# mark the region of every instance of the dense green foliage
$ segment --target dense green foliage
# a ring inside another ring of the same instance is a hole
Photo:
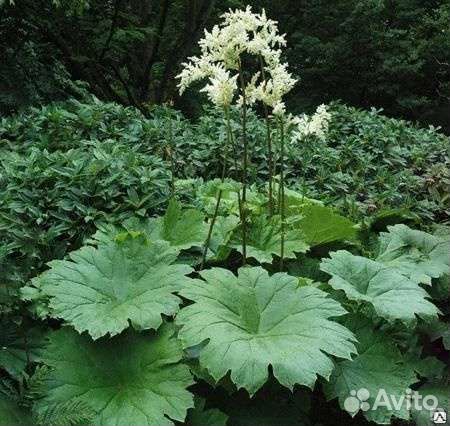
[[[333,103],[330,108],[332,118],[326,140],[322,142],[313,136],[299,143],[289,145],[286,155],[286,180],[307,196],[324,198],[340,207],[352,215],[370,214],[391,208],[406,208],[424,218],[437,221],[448,221],[450,204],[447,188],[450,182],[449,170],[450,162],[448,153],[449,139],[432,128],[423,129],[404,121],[387,118],[374,109],[368,112]],[[174,152],[177,164],[177,174],[182,177],[190,177],[195,173],[207,179],[220,176],[221,166],[226,138],[224,123],[218,112],[211,111],[208,115],[202,116],[197,124],[191,127],[177,120],[172,128]],[[267,177],[267,156],[264,147],[265,129],[263,121],[252,117],[249,123],[249,143],[251,148],[250,161],[253,167],[253,178],[262,183]]]
[[[0,152],[0,161],[2,168],[0,174],[0,245],[1,280],[21,281],[34,275],[49,260],[63,257],[66,252],[79,247],[85,237],[95,232],[95,226],[102,222],[119,222],[134,215],[144,216],[158,211],[169,195],[170,174],[161,158],[144,153],[132,143],[115,139],[122,127],[119,119],[114,113],[112,122],[108,122],[107,118],[94,120],[83,114],[84,108],[78,110],[79,116],[72,115],[69,111],[58,108],[46,108],[37,115],[23,116],[24,120],[10,120],[2,122],[2,148]],[[126,120],[126,128],[121,131],[135,142],[128,130],[134,123]],[[86,119],[84,128],[73,117]],[[87,111],[95,115],[95,108]],[[109,115],[104,110],[104,118]]]
[[[175,111],[165,108],[157,108],[148,120],[136,109],[90,99],[82,103],[74,101],[37,108],[10,118],[2,119],[0,127],[0,160],[3,168],[0,174],[0,265],[0,277],[12,291],[42,270],[49,260],[62,258],[70,251],[76,248],[102,224],[119,224],[134,216],[145,217],[160,211],[173,190],[194,207],[199,207],[199,201],[212,215],[218,184],[201,182],[220,176],[225,134],[223,120],[212,109],[196,123],[191,123]],[[421,129],[404,122],[386,118],[374,111],[365,112],[336,104],[331,106],[332,118],[327,139],[323,142],[313,138],[289,147],[287,158],[287,179],[291,186],[307,197],[319,197],[356,220],[368,214],[375,218],[394,215],[417,223],[421,219],[449,222],[448,174],[448,139],[432,129]],[[250,228],[250,255],[259,260],[270,260],[272,253],[279,253],[280,223],[276,217],[267,222],[263,217]],[[264,136],[264,124],[252,115],[249,122],[251,154],[251,164],[255,165],[253,179],[261,188],[267,176],[266,153],[261,147]],[[177,212],[169,224],[152,225],[150,236],[159,238],[166,232],[181,236],[186,223],[198,220],[190,213],[180,217]],[[287,240],[286,257],[305,250],[295,231],[291,231]],[[229,193],[223,193],[222,209],[228,206],[235,214],[238,209],[236,194],[231,184]],[[333,239],[329,229],[322,234],[310,235],[308,241],[326,242]],[[196,226],[192,232],[197,243],[204,240],[205,231]],[[222,233],[236,222],[228,218],[220,223]],[[260,212],[262,200],[254,193],[254,209]],[[314,229],[319,220],[309,223],[308,229]],[[315,207],[314,217],[320,217],[319,207]],[[231,166],[230,175],[240,176]],[[233,247],[240,248],[238,239]],[[194,175],[202,179],[189,180]]]
[[[325,199],[356,219],[367,214],[376,214],[392,208],[409,210],[421,218],[446,223],[450,215],[450,202],[447,189],[450,182],[448,149],[449,139],[434,129],[423,129],[404,121],[386,118],[376,110],[368,112],[333,103],[330,107],[332,118],[326,140],[322,141],[312,137],[300,143],[290,144],[286,156],[286,178],[290,185],[308,197]],[[149,156],[158,155],[164,159],[166,168],[173,171],[176,179],[188,179],[196,175],[207,180],[221,176],[226,136],[225,124],[217,111],[210,110],[193,124],[177,112],[168,108],[156,108],[148,120],[136,109],[90,99],[83,102],[74,101],[37,108],[14,117],[3,119],[0,124],[0,149],[17,152],[27,165],[31,148],[55,153],[44,158],[40,171],[61,161],[66,164],[65,156],[57,153],[73,149],[73,158],[82,159],[76,153],[79,149],[83,152],[114,149],[119,152],[116,167],[121,168],[121,161],[133,162],[137,166],[157,161]],[[251,148],[250,160],[254,171],[251,179],[262,185],[267,177],[267,156],[263,144],[265,133],[264,123],[253,114],[249,118],[249,144]],[[138,194],[138,204],[148,192],[137,183],[121,178],[123,187],[132,187]],[[17,164],[5,169],[3,181],[8,181],[6,177],[23,169]],[[240,175],[231,164],[229,173],[236,178]],[[105,162],[112,161],[98,151],[97,155]],[[101,170],[109,175],[111,168],[106,166]],[[237,115],[231,125],[238,129]],[[159,166],[155,163],[154,175]],[[26,167],[24,172],[31,171],[30,167]],[[141,185],[147,183],[142,177]],[[94,161],[91,154],[88,161]]]

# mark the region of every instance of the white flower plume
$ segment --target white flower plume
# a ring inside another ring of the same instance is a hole
[[[328,111],[326,106],[322,104],[317,108],[315,113],[311,116],[304,114],[300,116],[293,117],[289,120],[294,127],[291,139],[292,142],[300,141],[304,139],[306,136],[313,135],[324,141],[326,137],[331,119],[331,113]]]
[[[204,36],[199,42],[201,56],[189,58],[189,62],[183,64],[184,69],[177,77],[180,81],[178,86],[182,94],[193,82],[209,78],[209,83],[201,91],[207,93],[208,97],[216,106],[230,106],[238,90],[237,77],[240,66],[242,54],[249,54],[263,59],[266,81],[262,79],[259,72],[252,77],[244,89],[247,103],[252,104],[259,101],[264,103],[272,108],[274,114],[284,114],[285,109],[282,99],[285,94],[292,89],[296,81],[287,70],[287,64],[281,62],[281,51],[279,47],[286,45],[285,36],[279,34],[277,22],[267,18],[264,10],[259,14],[253,13],[249,5],[245,10],[230,11],[222,15],[223,22],[219,25],[214,26],[209,33],[206,29]],[[238,99],[238,104],[243,102],[242,92]]]
[[[200,91],[206,93],[210,101],[215,105],[223,107],[227,107],[232,103],[233,97],[237,89],[237,79],[238,75],[230,76],[230,72],[219,66],[209,79],[209,83]]]

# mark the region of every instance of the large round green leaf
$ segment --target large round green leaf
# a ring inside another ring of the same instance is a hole
[[[51,269],[35,280],[35,284],[46,294],[51,297],[50,306],[53,316],[61,318],[73,325],[78,332],[87,331],[95,339],[107,334],[116,335],[128,327],[130,322],[136,329],[158,328],[162,321],[161,314],[172,315],[177,312],[181,300],[172,293],[191,281],[185,275],[193,271],[189,266],[179,264],[172,265],[178,254],[165,242],[148,242],[146,238],[140,234],[120,234],[121,239],[97,247],[86,246],[70,254],[69,260],[58,260],[50,263]]]
[[[338,361],[329,382],[324,385],[325,392],[329,399],[338,397],[341,408],[347,410],[352,417],[362,409],[366,418],[371,421],[382,424],[389,424],[392,416],[405,419],[409,419],[409,410],[406,404],[406,390],[419,380],[415,372],[415,365],[405,356],[401,354],[392,340],[380,331],[376,331],[368,320],[358,316],[349,318],[344,324],[354,331],[358,339],[358,353],[353,360]],[[392,398],[399,402],[399,407],[384,404],[386,397],[390,402]]]
[[[389,233],[380,233],[380,245],[379,254],[377,261],[393,266],[414,281],[427,284],[431,284],[431,279],[439,277],[450,272],[450,262],[449,251],[450,241],[448,235],[444,237],[440,236],[435,236],[418,230],[414,230],[403,224],[388,227]]]
[[[343,290],[348,298],[352,300],[363,301],[372,304],[378,315],[392,321],[397,319],[405,321],[415,320],[416,315],[427,318],[436,317],[439,311],[432,303],[427,300],[429,296],[427,292],[416,283],[405,276],[392,267],[388,267],[383,264],[360,256],[356,256],[344,250],[340,250],[331,254],[331,259],[324,259],[321,264],[321,269],[332,276],[329,282],[332,287],[338,290]]]
[[[181,295],[196,302],[182,310],[177,316],[177,323],[182,326],[179,335],[186,348],[209,341],[200,354],[200,365],[207,369],[215,380],[219,380],[231,369],[231,379],[239,387],[243,387],[253,395],[268,379],[268,365],[272,366],[274,375],[282,385],[292,389],[295,383],[313,387],[318,374],[326,378],[331,374],[333,363],[327,354],[348,359],[354,350],[353,334],[344,327],[328,318],[343,315],[346,311],[337,303],[320,290],[310,287],[298,288],[298,279],[281,272],[271,276],[261,267],[250,268],[240,268],[238,278],[232,272],[219,268],[202,271],[201,276],[207,281],[198,281],[182,290]]]
[[[181,421],[185,419],[188,408],[193,407],[193,397],[186,389],[193,381],[188,368],[178,362],[182,357],[182,351],[178,341],[174,336],[174,328],[168,325],[164,325],[155,333],[138,334],[130,330],[121,335],[108,340],[104,339],[94,342],[86,335],[79,335],[69,327],[55,332],[50,337],[50,342],[44,354],[44,362],[52,368],[45,383],[45,397],[39,405],[39,410],[43,411],[49,406],[74,400],[86,402],[96,414],[93,422],[95,426],[128,426],[132,425],[147,426],[157,426],[173,425],[171,419]]]

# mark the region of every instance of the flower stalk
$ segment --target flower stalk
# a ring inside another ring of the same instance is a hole
[[[284,268],[284,260],[285,238],[285,175],[284,171],[285,165],[284,156],[285,158],[285,141],[284,122],[282,116],[279,117],[280,141],[280,172],[279,195],[279,204],[281,224],[281,236],[280,259],[280,272],[282,272]]]
[[[239,178],[238,171],[238,166],[237,157],[238,159],[236,143],[232,129],[231,125],[229,109],[225,109],[225,116],[227,127],[227,138],[229,146],[231,146],[233,151],[233,163],[235,174],[234,172],[234,177],[237,182]],[[242,203],[241,198],[240,191],[237,192],[238,199],[238,203],[239,217],[242,223]]]
[[[173,137],[172,123],[172,119],[170,117],[168,124],[168,142],[166,143],[166,147],[165,149],[167,157],[169,158],[171,175],[171,181],[170,185],[171,193],[171,198],[174,198],[175,194],[175,164],[173,156],[173,151],[175,148]]]
[[[273,155],[272,150],[271,129],[268,109],[267,105],[263,102],[263,108],[265,117],[266,131],[267,154],[268,162],[268,173],[269,177],[268,188],[268,195],[269,215],[272,216],[274,207],[273,198]],[[265,86],[267,84],[266,75],[265,73],[263,57],[260,55],[260,63],[261,75]]]
[[[217,198],[214,212],[210,224],[208,231],[207,237],[205,242],[203,248],[202,258],[199,271],[203,270],[206,261],[207,253],[211,239],[214,226],[217,218],[221,200],[222,196],[222,189],[219,189],[219,192]]]
[[[281,47],[286,45],[285,35],[279,33],[277,22],[267,18],[264,10],[260,13],[253,13],[249,5],[245,10],[231,10],[223,14],[221,23],[214,26],[210,32],[206,31],[203,38],[199,41],[200,55],[189,58],[188,62],[183,64],[183,69],[177,77],[179,82],[180,95],[195,81],[207,80],[206,84],[200,91],[206,93],[210,102],[219,107],[228,108],[234,103],[241,109],[242,141],[243,149],[241,166],[242,197],[239,190],[238,197],[240,218],[242,229],[242,248],[243,264],[246,265],[247,249],[247,193],[249,160],[248,158],[247,121],[248,108],[259,102],[263,103],[266,119],[267,145],[269,173],[269,209],[271,216],[275,209],[273,178],[275,166],[269,111],[277,118],[285,115],[286,109],[282,98],[293,88],[297,80],[288,72],[288,63],[283,63]],[[261,70],[245,78],[241,60],[244,55],[259,58]],[[232,146],[235,153],[235,161],[237,150],[234,142]],[[283,156],[284,160],[284,128],[283,130]],[[280,196],[284,197],[284,187]],[[283,237],[283,253],[284,251],[284,235]]]
[[[202,258],[199,271],[203,270],[206,261],[207,253],[210,243],[215,223],[217,219],[218,214],[223,193],[222,187],[220,187],[217,197],[215,207],[208,231],[207,237],[204,244],[203,249]],[[227,132],[227,143],[225,149],[222,165],[221,184],[223,184],[225,179],[226,174],[226,170],[228,158],[228,151],[233,142],[231,125],[230,121],[229,112],[229,107],[224,107],[224,112]],[[239,208],[240,212],[242,210]]]
[[[241,211],[242,233],[242,245],[243,265],[246,266],[247,238],[247,231],[246,208],[247,177],[248,161],[247,121],[247,103],[245,82],[244,79],[241,62],[239,60],[239,78],[241,87],[242,99],[242,139],[243,145],[242,168],[242,190]]]

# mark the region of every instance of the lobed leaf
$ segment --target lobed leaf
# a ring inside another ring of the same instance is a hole
[[[419,380],[408,358],[402,355],[391,339],[380,331],[374,329],[373,325],[365,318],[358,316],[352,316],[344,323],[347,327],[354,331],[358,339],[357,349],[359,353],[351,360],[338,361],[329,382],[324,385],[325,394],[330,399],[337,397],[341,408],[346,410],[350,415],[355,416],[361,409],[368,420],[381,424],[390,424],[392,415],[404,419],[409,419],[409,412],[405,398],[399,407],[388,407],[382,404],[383,398],[379,392],[385,392],[388,398],[395,397],[398,402],[402,396],[406,396],[406,390]],[[364,388],[364,393],[356,393]],[[349,400],[349,396],[358,398]]]
[[[436,318],[439,311],[432,303],[427,300],[430,295],[416,283],[400,273],[394,268],[386,266],[382,263],[371,260],[364,257],[352,255],[349,251],[340,250],[331,254],[331,258],[324,259],[321,264],[321,270],[331,275],[329,283],[334,289],[344,291],[348,299],[370,303],[378,315],[390,321],[398,319],[406,322],[415,320],[417,315],[424,318]]]
[[[64,328],[51,334],[49,344],[43,356],[44,362],[52,368],[45,384],[45,397],[39,402],[38,411],[44,412],[55,404],[66,403],[73,400],[84,402],[95,411],[93,426],[128,426],[132,425],[149,426],[159,425],[164,426],[173,425],[172,420],[184,421],[188,409],[193,406],[193,396],[185,389],[194,382],[187,367],[179,363],[182,357],[182,351],[179,343],[174,336],[175,328],[165,323],[157,332],[140,334],[130,330],[109,340],[103,339],[94,343],[87,335],[79,335],[70,328]]]
[[[153,218],[149,219],[144,225],[144,229],[151,241],[163,240],[168,242],[173,246],[180,250],[203,245],[207,235],[208,227],[204,220],[204,216],[200,211],[193,209],[182,210],[181,204],[175,200],[171,200],[163,217]]]
[[[122,241],[110,242],[97,248],[86,246],[70,254],[68,260],[49,262],[51,268],[39,277],[34,284],[50,297],[50,306],[53,316],[63,319],[70,324],[79,332],[87,331],[95,339],[108,334],[112,336],[120,333],[130,325],[137,329],[157,329],[162,323],[161,315],[175,315],[181,301],[174,293],[184,285],[189,283],[191,279],[185,276],[193,270],[188,266],[179,264],[173,265],[178,253],[171,248],[167,242],[149,242],[140,234],[121,234]]]
[[[126,232],[140,232],[145,234],[150,241],[166,241],[172,247],[179,250],[185,250],[197,246],[203,246],[208,230],[208,226],[205,221],[204,215],[199,211],[195,209],[182,210],[182,204],[172,198],[164,215],[164,216],[142,220],[137,218],[132,218],[124,222],[120,227],[109,224],[104,225],[100,225],[98,230],[89,241],[91,244],[107,244],[121,233]]]
[[[313,287],[298,287],[298,279],[281,272],[270,276],[262,267],[240,268],[237,278],[232,272],[219,268],[215,268],[201,272],[203,280],[181,290],[181,294],[195,303],[182,309],[176,320],[178,325],[182,326],[179,335],[184,347],[188,348],[207,341],[199,356],[200,365],[208,370],[217,382],[231,370],[231,379],[239,388],[243,387],[252,395],[268,380],[268,366],[272,365],[273,373],[281,384],[291,389],[296,383],[313,387],[318,374],[326,378],[332,373],[333,365],[329,355],[347,358],[355,351],[353,334],[344,327],[328,318],[343,315],[346,311],[323,292]]]
[[[306,203],[299,208],[300,220],[295,224],[302,232],[306,241],[309,245],[314,246],[339,241],[352,241],[356,240],[357,234],[356,224],[344,217],[336,213],[330,208],[319,204]]]
[[[449,255],[450,241],[449,237],[435,236],[418,230],[414,230],[403,224],[388,227],[389,232],[384,232],[380,234],[380,243],[379,254],[376,260],[385,264],[396,268],[412,280],[420,283],[431,284],[431,279],[450,273],[450,259]]]

